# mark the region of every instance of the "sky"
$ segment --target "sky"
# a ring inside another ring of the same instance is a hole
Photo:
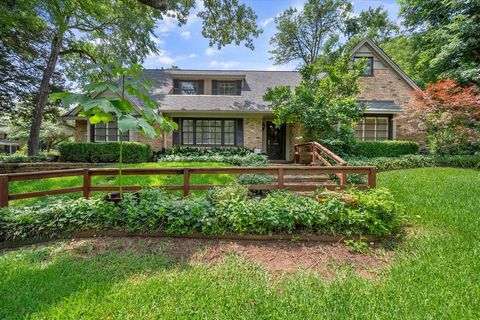
[[[208,46],[208,40],[201,35],[201,19],[196,16],[196,9],[191,12],[187,24],[179,27],[174,18],[167,18],[159,22],[155,30],[156,40],[161,53],[148,56],[143,65],[146,69],[154,69],[167,68],[175,65],[182,69],[240,70],[292,70],[296,67],[295,63],[283,65],[274,65],[270,58],[269,52],[270,48],[269,40],[275,33],[274,17],[290,7],[302,8],[305,0],[244,0],[243,2],[252,7],[258,17],[257,23],[263,29],[263,33],[253,41],[255,47],[253,51],[243,46],[228,45],[220,50]],[[372,1],[364,0],[353,0],[353,6],[356,13],[371,7],[383,6],[388,12],[391,20],[396,21],[399,9],[396,0],[376,0]]]

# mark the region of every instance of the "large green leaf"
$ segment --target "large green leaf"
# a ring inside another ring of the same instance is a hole
[[[153,126],[152,126],[148,123],[142,118],[141,118],[139,119],[138,120],[138,125],[140,126],[141,130],[142,133],[146,136],[150,138],[153,138],[157,135],[155,130]]]
[[[134,117],[131,115],[127,114],[122,116],[118,119],[118,128],[120,132],[124,133],[130,130],[135,132],[138,128],[138,120]]]
[[[101,111],[98,112],[93,115],[94,116],[89,117],[89,120],[91,124],[94,124],[102,122],[103,123],[107,123],[111,121],[112,119],[112,115],[109,113],[105,113]]]

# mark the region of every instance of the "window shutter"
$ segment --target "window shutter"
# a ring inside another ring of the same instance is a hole
[[[241,95],[242,87],[242,85],[243,81],[241,80],[237,80],[236,83],[236,95]]]
[[[180,94],[179,85],[179,80],[174,79],[173,82],[173,93],[176,94]]]
[[[243,129],[243,119],[237,119],[236,122],[236,146],[241,147],[243,147],[244,143],[244,141],[243,136],[244,138]]]
[[[90,124],[90,142],[95,142],[95,126],[94,124]]]
[[[178,130],[174,130],[172,133],[173,139],[173,146],[180,146],[180,133],[182,129],[182,127],[181,118],[173,118],[173,121],[177,123],[178,125]]]
[[[203,95],[204,93],[204,80],[198,80],[197,83],[198,88],[197,89],[197,94],[199,94]]]
[[[216,80],[212,80],[212,95],[218,95],[218,81]]]

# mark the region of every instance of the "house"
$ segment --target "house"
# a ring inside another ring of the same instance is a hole
[[[13,141],[6,138],[8,138],[7,128],[3,126],[0,123],[0,154],[14,154],[20,147],[19,143],[17,141]]]
[[[75,140],[96,142],[124,140],[146,142],[155,150],[179,145],[204,147],[219,146],[229,147],[244,146],[268,155],[270,159],[281,160],[291,160],[293,155],[293,145],[302,141],[300,125],[274,126],[272,113],[263,97],[267,88],[282,85],[294,86],[300,82],[300,73],[293,71],[231,71],[171,69],[167,70],[145,70],[145,75],[156,83],[149,95],[161,104],[161,110],[163,114],[174,119],[179,125],[179,130],[156,139],[148,139],[135,133],[119,136],[116,123],[91,125],[83,118],[79,118],[75,109],[68,112],[65,117],[76,120]],[[374,42],[366,38],[354,48],[352,59],[366,58],[368,66],[360,80],[361,92],[357,98],[368,105],[364,119],[356,126],[356,138],[363,140],[403,140],[420,138],[406,136],[398,117],[412,97],[412,91],[419,88]],[[140,103],[132,98],[132,102],[140,109]]]

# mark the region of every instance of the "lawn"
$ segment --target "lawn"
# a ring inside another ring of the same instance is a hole
[[[81,186],[83,183],[83,177],[79,176],[77,177],[71,177],[53,178],[38,180],[16,181],[10,183],[9,192],[10,194],[30,192]],[[183,176],[179,175],[138,175],[136,176],[123,176],[123,185],[155,186],[168,185],[183,185]],[[180,162],[162,163],[152,162],[154,163],[130,164],[123,165],[126,168],[155,168],[178,167],[229,167],[229,164],[210,162]],[[228,174],[204,174],[200,175],[192,175],[191,180],[191,184],[225,184],[235,180],[235,176]],[[92,179],[92,185],[100,185],[105,186],[118,185],[118,176],[94,176]],[[22,205],[32,203],[36,199],[27,199],[23,200],[12,201],[12,205]],[[81,193],[71,193],[71,197],[79,197]],[[116,168],[119,166],[109,166]]]
[[[334,278],[326,279],[308,272],[286,275],[272,274],[262,267],[235,256],[229,256],[222,263],[215,265],[176,263],[161,251],[154,254],[143,254],[133,250],[90,255],[88,247],[80,254],[74,255],[67,251],[65,242],[42,246],[37,249],[20,249],[0,254],[0,319],[34,319],[304,319],[478,319],[480,315],[480,171],[448,168],[424,168],[385,172],[378,174],[378,186],[389,188],[399,202],[405,204],[411,224],[405,240],[397,245],[393,263],[377,278],[369,279],[357,275],[348,268],[337,268]]]

